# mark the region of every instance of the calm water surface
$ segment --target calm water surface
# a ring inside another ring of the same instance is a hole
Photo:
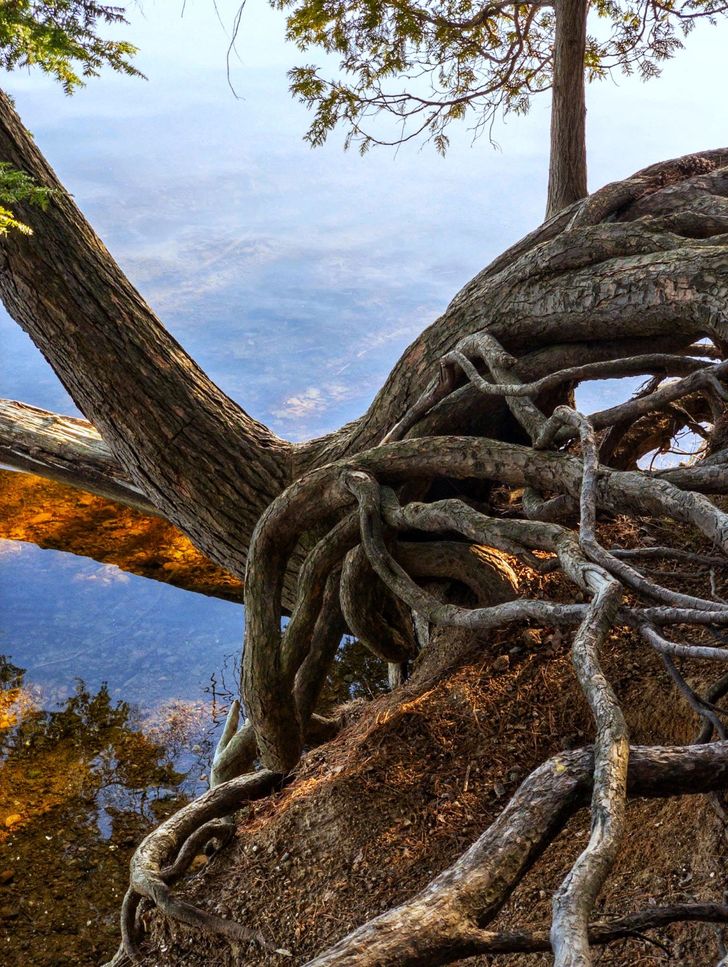
[[[23,119],[122,265],[174,334],[228,394],[289,439],[300,439],[331,430],[362,412],[405,345],[444,308],[453,293],[495,255],[539,222],[545,187],[546,103],[511,130],[502,155],[481,144],[471,153],[469,134],[456,137],[447,162],[414,148],[361,160],[333,144],[314,154],[300,142],[308,120],[287,94],[285,72],[298,56],[281,45],[279,19],[253,21],[236,73],[244,100],[231,97],[223,67],[226,44],[203,5],[191,5],[181,22],[151,5],[135,17],[131,36],[139,43],[148,84],[105,77],[71,100],[35,76],[14,75],[2,84],[15,96]],[[97,964],[115,948],[117,911],[133,846],[150,826],[205,786],[211,749],[236,678],[243,627],[243,607],[128,573],[90,558],[0,538],[0,965]],[[590,102],[596,182],[604,182],[655,160],[719,141],[720,113],[705,100],[702,116],[682,81],[668,99],[651,87],[633,91],[635,107],[619,158],[612,150],[614,109],[606,90]],[[28,338],[0,310],[0,394],[70,414],[74,405]],[[381,685],[378,668],[342,663],[341,687],[374,691]],[[658,122],[647,132],[643,117],[659,117],[659,103],[644,110],[643,90],[673,114],[687,97],[686,125]],[[591,401],[605,406],[621,398],[624,389],[601,383]],[[56,508],[45,504],[31,510],[53,519]],[[696,54],[698,66],[722,61]],[[705,82],[701,90],[720,92],[720,84]],[[676,142],[654,144],[660,132]]]
[[[0,540],[0,584],[2,591],[0,641],[0,964],[95,964],[112,951],[116,940],[116,915],[133,847],[147,830],[187,798],[205,789],[211,751],[231,689],[235,688],[243,622],[243,607],[130,574],[115,566],[21,542]]]

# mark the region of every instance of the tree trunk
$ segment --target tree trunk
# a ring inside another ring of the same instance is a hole
[[[169,519],[185,531],[203,552],[237,576],[243,577],[250,534],[264,508],[289,482],[291,446],[250,417],[219,390],[172,338],[116,264],[41,155],[4,93],[0,93],[0,158],[57,191],[46,212],[26,205],[23,216],[35,232],[29,238],[13,232],[3,239],[0,257],[0,293],[7,309],[43,353],[80,409],[91,421],[139,490]]]
[[[134,487],[216,561],[246,580],[245,701],[249,718],[238,727],[240,706],[234,701],[212,767],[214,789],[146,839],[136,854],[121,923],[126,951],[136,954],[148,915],[136,917],[143,897],[183,923],[255,946],[259,936],[173,896],[170,889],[207,838],[219,838],[221,814],[236,810],[241,786],[266,796],[284,774],[296,777],[304,745],[325,741],[347,724],[347,710],[328,720],[311,714],[341,638],[342,612],[375,654],[404,666],[416,650],[408,620],[413,613],[424,655],[416,671],[448,682],[454,655],[432,662],[431,626],[451,645],[454,628],[473,636],[494,676],[510,664],[507,628],[527,622],[560,640],[575,629],[573,656],[580,690],[594,720],[595,749],[557,757],[532,774],[482,842],[557,792],[568,762],[581,762],[584,788],[593,787],[591,836],[560,892],[551,940],[558,967],[591,963],[589,944],[620,931],[593,924],[594,902],[618,852],[631,770],[619,700],[600,661],[602,650],[631,654],[640,635],[704,724],[698,745],[684,750],[638,750],[647,760],[679,757],[687,781],[664,790],[682,792],[708,762],[709,789],[728,786],[728,740],[705,746],[713,733],[728,735],[715,703],[728,688],[722,681],[703,698],[682,676],[671,656],[728,661],[728,648],[715,645],[728,627],[728,608],[713,571],[728,552],[728,513],[706,495],[728,495],[728,462],[719,446],[704,460],[667,472],[620,472],[606,463],[598,434],[668,410],[680,429],[695,421],[682,403],[700,393],[717,422],[728,398],[728,150],[719,150],[654,166],[560,213],[583,194],[583,43],[586,7],[570,0],[558,10],[560,28],[556,54],[552,219],[482,271],[403,355],[364,417],[329,436],[295,447],[256,422],[221,392],[172,339],[124,276],[58,183],[4,96],[0,98],[0,158],[59,191],[47,213],[24,207],[19,215],[37,231],[30,239],[13,233],[0,242],[0,293],[108,446],[86,425],[5,407],[21,417],[0,428],[0,454],[26,468],[33,459],[68,481],[68,442],[83,477],[134,499]],[[482,866],[477,847],[469,851],[468,920],[443,921],[437,938],[387,930],[397,913],[352,935],[355,960],[335,949],[318,962],[363,963],[356,946],[384,926],[388,963],[448,963],[467,949],[543,949],[544,933],[511,942],[484,930],[547,840],[532,827],[518,834],[518,860],[498,849]],[[635,542],[641,517],[669,530],[665,556],[713,568],[680,576],[679,588],[663,585],[627,560],[642,549],[611,546],[614,514],[636,518],[619,539]],[[640,396],[589,415],[564,402],[581,382],[642,374],[653,380]],[[531,584],[519,599],[477,578],[469,550],[484,546],[519,566]],[[421,692],[394,691],[386,710],[358,732],[362,758],[377,751],[365,748],[376,727],[416,717]],[[427,924],[439,891],[463,867],[456,863],[415,899]],[[665,917],[728,919],[724,906],[664,913]],[[481,730],[478,711],[459,684],[451,696]],[[418,761],[431,770],[437,760],[424,746],[397,775],[406,777]],[[270,770],[265,781],[236,779],[257,759]],[[321,784],[318,778],[293,787],[299,799]],[[694,630],[691,642],[671,641],[688,625]],[[446,714],[432,723],[434,733],[451,727]],[[672,775],[660,768],[654,782],[661,788]],[[245,963],[264,963],[257,947]],[[642,912],[629,922],[654,923]]]
[[[555,39],[554,43],[549,173],[546,218],[550,217],[587,196],[587,165],[585,127],[586,119],[584,61],[589,0],[559,0],[555,5]]]
[[[0,462],[20,470],[83,489],[98,496],[119,502],[147,514],[155,512],[155,508],[123,472],[113,455],[94,427],[84,420],[61,416],[26,404],[0,399]]]

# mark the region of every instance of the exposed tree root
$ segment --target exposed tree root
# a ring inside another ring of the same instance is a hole
[[[80,372],[92,380],[98,347],[54,343],[62,314],[92,311],[66,290],[53,306],[29,305],[13,284],[4,296],[70,385],[75,386],[111,449],[95,439],[85,477],[152,502],[238,575],[246,559],[246,623],[242,689],[246,716],[233,704],[212,768],[213,789],[150,835],[135,854],[122,928],[126,957],[137,955],[139,896],[180,921],[243,943],[255,938],[248,929],[177,900],[169,890],[204,841],[230,832],[220,821],[246,799],[264,796],[297,765],[305,745],[329,738],[342,723],[316,714],[320,690],[345,629],[390,666],[392,684],[400,685],[431,626],[488,632],[514,623],[575,630],[572,654],[579,683],[594,720],[595,746],[550,759],[524,782],[496,821],[458,861],[409,902],[371,921],[310,962],[314,965],[445,964],[472,954],[552,949],[559,967],[591,964],[590,947],[679,919],[727,920],[725,906],[697,904],[642,911],[608,923],[594,918],[595,903],[618,853],[628,795],[666,796],[728,789],[728,752],[721,708],[690,685],[674,660],[725,661],[728,608],[715,575],[728,561],[728,463],[725,431],[728,369],[728,150],[719,150],[655,165],[557,215],[490,265],[459,293],[443,315],[407,350],[364,417],[330,436],[294,448],[233,406],[192,366],[132,291],[131,327],[112,305],[98,336],[110,358],[132,346],[148,406],[117,418],[96,386],[84,393]],[[702,746],[630,748],[624,714],[599,659],[608,636],[629,627],[660,655],[679,695],[702,717]],[[591,796],[591,836],[554,899],[550,932],[496,934],[485,930],[545,846]],[[600,518],[616,514],[662,522],[713,545],[710,553],[666,546],[608,548],[599,537]],[[575,391],[589,381],[649,376],[648,384],[618,404],[587,414],[576,404]],[[513,562],[544,573],[559,570],[571,597],[517,597]],[[695,586],[661,584],[644,563],[651,557],[712,568]],[[683,430],[698,438],[692,460],[682,466],[643,470],[651,448],[664,453]],[[27,466],[42,426],[22,434],[0,422],[0,455]],[[41,172],[48,173],[10,118],[0,130],[0,144],[11,135]],[[32,274],[23,244],[12,240],[8,257],[20,279]],[[238,439],[215,451],[222,423],[244,442],[242,458],[233,453]],[[69,476],[51,442],[39,461]],[[191,452],[206,457],[184,477],[175,462]],[[85,239],[81,215],[68,205],[67,216]],[[178,403],[170,423],[167,388]],[[159,379],[155,358],[171,360]],[[257,759],[266,770],[246,775]]]
[[[281,787],[282,777],[269,771],[261,770],[212,787],[208,792],[181,809],[146,837],[134,854],[131,864],[130,888],[125,897],[121,915],[122,947],[125,955],[133,962],[138,959],[141,934],[137,914],[141,898],[146,898],[170,917],[213,934],[224,936],[233,941],[266,943],[256,933],[239,924],[208,913],[173,896],[169,887],[182,876],[196,855],[212,839],[223,845],[234,833],[234,826],[227,822],[221,822],[222,817],[229,817],[245,803],[268,796],[275,789]]]
[[[591,749],[582,749],[552,758],[528,777],[493,824],[454,865],[442,873],[414,898],[367,923],[310,962],[306,967],[413,967],[424,964],[447,964],[478,953],[496,953],[530,949],[531,936],[508,938],[483,930],[495,917],[513,889],[575,811],[587,802],[594,779],[595,758]],[[668,748],[635,747],[630,750],[628,784],[629,795],[660,796],[711,791],[728,785],[728,746],[721,742],[709,745]],[[608,925],[590,928],[608,942],[618,937],[619,927],[612,933]],[[727,908],[709,905],[702,910],[724,921]],[[649,911],[636,916],[634,929],[649,928]],[[680,912],[674,909],[671,914],[659,913],[654,924],[659,925],[662,915],[675,920]]]
[[[703,904],[695,903],[644,910],[608,921],[598,921],[590,925],[588,933],[589,944],[596,946],[605,945],[617,940],[640,936],[649,930],[677,922],[699,921],[720,923],[728,921],[728,907],[718,904]],[[455,957],[470,956],[481,954],[491,955],[515,953],[532,953],[545,952],[552,949],[548,930],[492,932],[482,928],[474,928],[469,937],[464,936],[462,946],[453,950]],[[318,960],[310,962],[311,966],[322,962]]]
[[[728,478],[721,468],[699,466],[658,474],[612,471],[602,464],[596,433],[655,414],[687,398],[704,395],[711,414],[722,413],[728,364],[713,359],[728,335],[726,306],[711,288],[687,281],[684,263],[673,260],[688,244],[702,247],[694,262],[713,277],[705,258],[724,257],[724,240],[705,228],[698,243],[643,222],[597,224],[605,217],[646,192],[644,177],[594,196],[573,215],[568,230],[527,250],[498,272],[499,301],[486,318],[487,273],[456,299],[450,313],[480,326],[442,354],[435,376],[376,447],[303,476],[270,506],[255,529],[247,573],[244,689],[261,759],[272,769],[289,770],[301,755],[303,732],[290,684],[302,657],[287,664],[289,630],[280,633],[282,578],[305,519],[308,532],[338,515],[345,521],[348,549],[343,557],[342,606],[349,629],[390,663],[405,661],[412,651],[401,613],[389,603],[383,589],[430,624],[484,630],[524,619],[544,625],[578,624],[573,653],[578,677],[595,718],[595,761],[579,773],[593,782],[591,839],[554,898],[551,944],[558,965],[588,964],[592,908],[616,855],[624,819],[628,769],[628,734],[619,704],[599,665],[599,643],[620,623],[637,627],[675,670],[667,653],[723,660],[725,648],[667,642],[655,624],[726,624],[728,609],[715,593],[696,595],[664,587],[598,542],[596,524],[599,511],[659,516],[690,524],[723,552],[728,551],[728,516],[699,491],[726,492]],[[385,914],[310,963],[447,963],[485,946],[477,934],[533,860],[525,844],[539,844],[564,822],[555,769],[569,769],[559,760],[528,782],[548,784],[557,799],[539,823],[528,812],[538,795],[524,787],[487,835],[491,865],[502,890],[489,908],[482,870],[472,874],[480,885],[466,915],[440,898],[479,852],[477,845],[408,906]],[[547,552],[591,602],[587,605],[520,599],[468,607],[438,601],[397,559],[394,549],[401,534],[451,536],[533,560]],[[568,357],[524,383],[519,373],[519,360],[502,346],[519,342],[501,323],[509,298],[518,303],[521,318],[539,312],[539,338],[567,343],[585,335],[583,322],[596,327],[606,299],[612,307],[610,336],[625,339],[646,325],[665,335],[665,352],[588,357],[566,366]],[[433,410],[458,391],[463,376],[484,399],[503,398],[532,446],[451,436],[405,440]],[[528,519],[499,518],[458,500],[398,501],[405,480],[435,481],[442,477],[529,488]],[[651,390],[589,417],[564,404],[552,407],[561,389],[587,380],[635,375],[652,375]],[[665,292],[654,273],[665,258],[692,296],[658,303],[649,290]],[[553,522],[552,501],[579,502],[578,532]],[[524,854],[513,866],[496,843],[494,829],[512,822],[524,824],[502,836]],[[723,737],[719,716],[680,679],[684,696]],[[712,158],[691,162],[714,189],[726,187],[725,171],[715,174]],[[350,520],[351,495],[358,502],[359,546]],[[696,425],[688,410],[676,410],[692,430]],[[621,606],[627,590],[643,600]],[[699,338],[713,339],[702,359]],[[677,331],[686,339],[681,347],[670,345]],[[576,436],[582,458],[569,454]],[[304,583],[299,601],[311,599]],[[550,415],[541,408],[551,393]],[[715,746],[716,762],[726,753]],[[613,262],[624,259],[618,275]]]

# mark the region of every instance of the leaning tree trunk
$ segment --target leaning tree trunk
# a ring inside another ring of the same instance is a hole
[[[57,191],[47,211],[27,206],[24,215],[35,234],[26,238],[15,232],[3,239],[0,290],[5,306],[41,350],[80,409],[93,423],[139,491],[170,520],[179,525],[208,556],[242,577],[250,536],[261,511],[289,482],[290,446],[244,412],[211,382],[166,330],[116,264],[41,155],[4,93],[0,93],[0,158]]]
[[[245,579],[246,624],[243,675],[246,721],[234,701],[212,766],[212,789],[149,836],[136,853],[122,913],[123,958],[138,957],[149,903],[175,920],[254,948],[259,939],[245,927],[180,900],[171,888],[207,841],[230,838],[228,818],[244,800],[267,796],[291,778],[305,747],[325,742],[347,724],[343,716],[316,714],[323,682],[346,628],[390,666],[392,683],[401,683],[434,627],[482,635],[523,623],[570,634],[576,679],[594,722],[595,746],[546,763],[529,777],[497,820],[463,857],[408,903],[359,928],[311,964],[447,963],[471,953],[544,948],[545,930],[513,938],[485,930],[535,859],[586,797],[591,803],[592,827],[588,843],[554,897],[549,943],[558,966],[591,964],[590,946],[672,919],[728,919],[726,907],[703,905],[637,912],[621,924],[594,922],[595,903],[620,851],[627,796],[709,791],[728,787],[728,736],[717,700],[728,688],[725,678],[703,697],[687,681],[676,661],[727,661],[728,609],[715,575],[728,559],[728,513],[710,496],[728,494],[723,430],[728,374],[728,149],[653,166],[566,208],[486,268],[457,295],[445,313],[408,348],[364,417],[332,435],[294,447],[248,416],[214,386],[162,327],[63,192],[5,97],[0,102],[0,157],[58,191],[48,212],[22,211],[36,235],[2,240],[0,292],[9,310],[31,335],[104,441],[90,427],[8,404],[0,410],[0,453],[5,461],[71,480],[96,487],[167,516],[218,562]],[[680,749],[631,747],[624,713],[600,658],[607,643],[631,636],[658,654],[679,692],[704,723],[698,745]],[[668,414],[671,431],[686,428],[708,437],[708,454],[685,467],[662,471],[620,469],[620,452],[635,466],[655,436],[640,430],[641,422]],[[679,547],[606,547],[602,527],[614,515],[658,520],[687,535]],[[585,381],[643,375],[651,381],[632,398],[588,415],[576,409],[572,390]],[[650,554],[710,569],[669,587],[639,561]],[[535,574],[560,573],[557,588],[519,599],[511,561]]]
[[[589,0],[559,0],[555,5],[555,38],[553,60],[552,98],[549,172],[546,216],[550,217],[587,195],[586,119],[584,58]]]

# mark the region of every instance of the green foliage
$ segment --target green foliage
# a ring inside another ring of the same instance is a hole
[[[99,25],[106,27],[125,23],[124,8],[97,3],[90,0],[0,0],[0,65],[10,70],[20,67],[36,67],[57,79],[67,93],[71,93],[84,83],[84,78],[98,75],[104,66],[128,75],[142,76],[130,61],[137,49],[128,42],[103,39],[98,32]]]
[[[26,234],[32,234],[31,229],[26,225],[18,220],[7,205],[25,201],[45,209],[52,195],[52,190],[37,185],[32,178],[23,172],[13,169],[11,165],[6,162],[0,162],[0,235],[6,235],[10,229],[14,229]]]
[[[83,84],[85,78],[98,75],[104,66],[131,76],[142,76],[129,60],[137,51],[129,42],[102,39],[98,32],[98,25],[111,26],[125,23],[124,8],[97,3],[90,0],[0,0],[0,66],[10,70],[20,67],[36,67],[55,78],[69,94]],[[12,229],[31,235],[30,227],[18,220],[8,205],[24,201],[45,208],[52,194],[50,190],[39,186],[25,173],[15,170],[8,163],[0,163],[0,237]]]
[[[346,131],[346,147],[355,141],[363,152],[373,144],[398,144],[421,135],[443,153],[449,143],[444,129],[453,121],[467,120],[476,136],[489,128],[497,113],[526,113],[532,96],[550,88],[555,27],[553,0],[529,0],[517,3],[501,0],[354,0],[270,0],[274,7],[286,12],[287,36],[304,52],[316,47],[338,59],[338,75],[327,79],[314,64],[295,67],[289,73],[292,94],[314,112],[307,138],[312,145],[321,145],[334,128],[341,127]],[[584,63],[587,80],[603,77],[615,69],[649,78],[659,73],[661,63],[675,54],[699,17],[713,21],[728,9],[726,0],[592,0],[590,13],[592,34],[588,37]],[[371,128],[374,117],[392,122],[392,128]]]

